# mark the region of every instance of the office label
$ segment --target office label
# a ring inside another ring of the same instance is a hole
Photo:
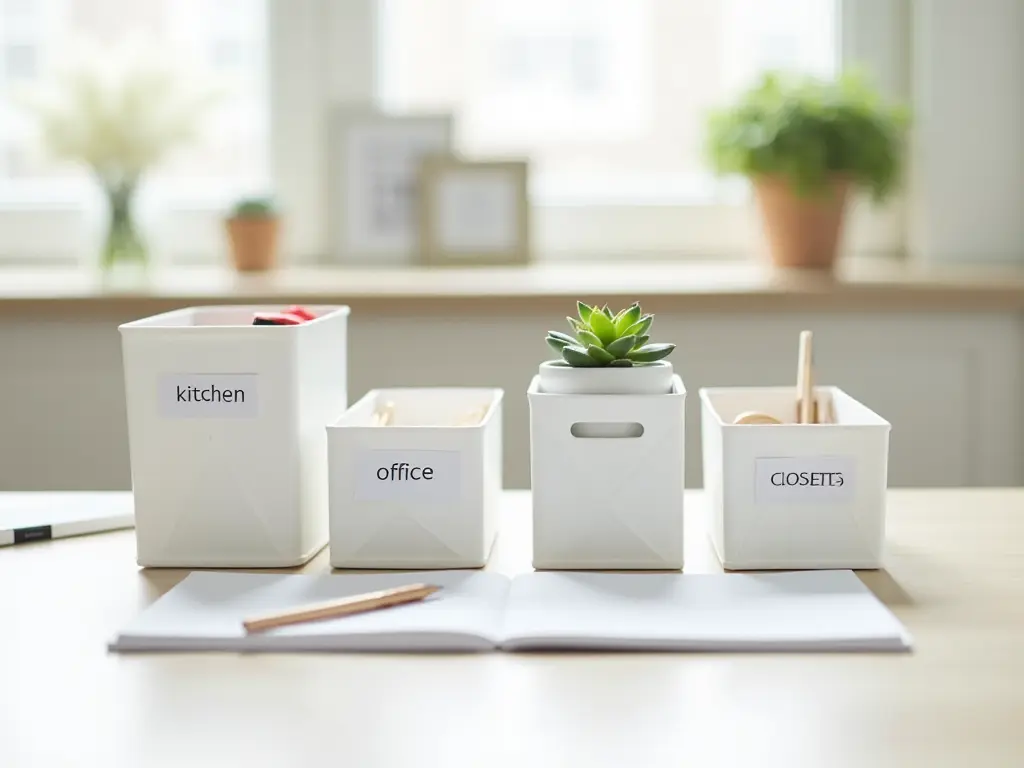
[[[399,450],[370,450],[356,453],[354,466],[356,478],[354,492],[356,501],[392,501],[434,503],[457,502],[461,499],[461,454],[457,451],[423,450]]]
[[[161,415],[167,418],[181,419],[196,418],[255,418],[259,412],[258,374],[169,374],[160,377],[158,397]]]
[[[817,456],[813,457],[777,457],[756,459],[755,482],[755,495],[757,503],[844,502],[855,500],[856,462],[852,456]]]

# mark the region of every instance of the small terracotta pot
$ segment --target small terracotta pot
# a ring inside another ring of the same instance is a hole
[[[778,177],[759,177],[754,180],[755,195],[760,212],[771,258],[776,266],[790,268],[833,269],[836,260],[842,229],[849,186],[848,180],[837,178],[830,183],[827,190],[814,196],[799,196],[785,179]]]
[[[243,272],[272,270],[276,263],[280,223],[277,217],[233,217],[226,220],[226,229],[231,248],[232,258],[235,268]]]

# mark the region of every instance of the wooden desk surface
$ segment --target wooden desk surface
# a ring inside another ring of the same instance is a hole
[[[909,490],[891,492],[888,569],[861,577],[904,621],[917,641],[912,655],[569,654],[397,655],[109,655],[104,643],[137,612],[185,575],[180,571],[142,571],[135,566],[131,531],[0,549],[0,766],[6,768],[84,766],[116,768],[374,766],[650,768],[654,766],[922,767],[1024,765],[1024,490]],[[529,569],[529,495],[509,491],[502,532],[490,567],[509,574]],[[701,494],[688,496],[687,572],[720,571],[703,535]],[[324,552],[308,568],[328,569]]]

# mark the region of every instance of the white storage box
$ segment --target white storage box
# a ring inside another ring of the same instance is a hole
[[[759,411],[789,422],[795,421],[796,395],[794,387],[701,389],[704,487],[709,503],[711,539],[725,569],[785,569],[880,568],[884,536],[888,451],[890,423],[836,387],[819,387],[815,390],[819,411],[835,413],[835,424],[732,425],[732,421],[744,411]]]
[[[470,388],[399,388],[372,390],[327,429],[330,472],[330,550],[332,567],[416,569],[481,567],[487,562],[496,534],[502,487],[502,390]],[[374,415],[391,403],[393,420],[389,426],[375,426]]]
[[[533,566],[540,569],[578,569],[675,570],[683,567],[683,518],[685,390],[680,376],[674,375],[670,394],[552,394],[540,390],[540,377],[535,377],[529,389],[533,507]]]
[[[123,356],[139,564],[145,566],[196,567],[282,567],[303,564],[326,544],[328,529],[325,425],[344,411],[346,404],[346,343],[348,307],[310,306],[317,319],[295,326],[252,326],[254,311],[280,311],[279,307],[225,306],[182,309],[120,326]]]

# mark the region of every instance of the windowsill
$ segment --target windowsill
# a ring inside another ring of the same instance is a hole
[[[233,303],[340,302],[375,313],[454,312],[474,304],[502,309],[553,311],[575,298],[616,302],[640,299],[653,311],[932,310],[1024,310],[1024,269],[987,267],[923,268],[898,260],[847,260],[843,261],[835,277],[774,270],[754,261],[736,262],[536,264],[525,267],[461,268],[418,268],[294,267],[263,274],[241,275],[223,267],[154,269],[147,279],[124,285],[104,284],[97,273],[79,269],[0,268],[0,310],[20,314],[78,309],[124,308],[145,305],[147,311],[158,311],[187,304]]]

